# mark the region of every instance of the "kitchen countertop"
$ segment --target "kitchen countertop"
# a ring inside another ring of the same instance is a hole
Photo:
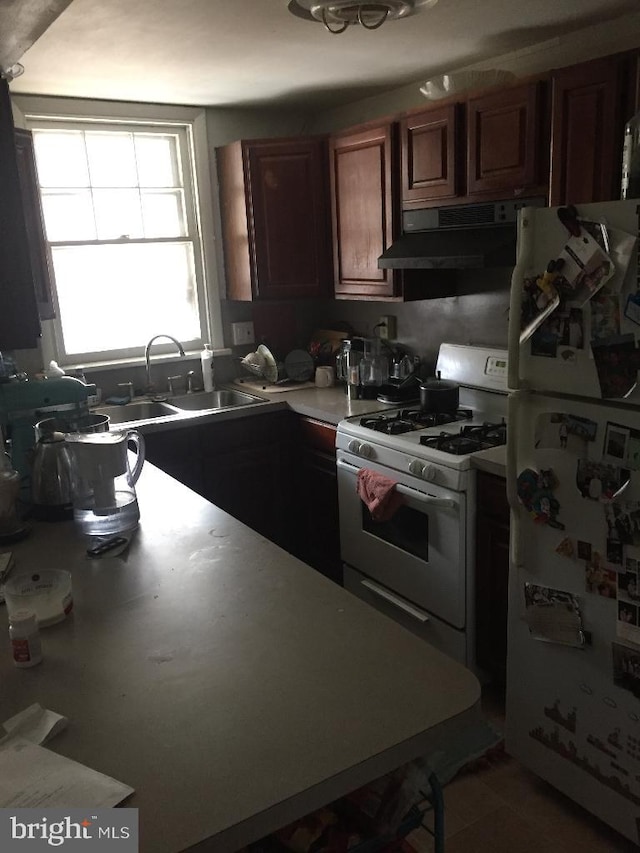
[[[12,666],[7,642],[0,647],[0,721],[35,701],[69,717],[69,727],[48,746],[136,788],[126,805],[139,808],[141,848],[144,853],[176,853],[195,844],[198,850],[232,851],[435,747],[479,714],[479,683],[466,669],[149,464],[145,464],[137,486],[142,523],[124,557],[89,560],[72,523],[35,524],[30,538],[13,546],[18,572],[61,567],[73,573],[74,611],[65,621],[41,631],[44,663],[26,671]],[[0,631],[6,638],[6,614],[1,610]]]
[[[472,463],[474,468],[488,472],[504,478],[506,477],[506,446],[499,446],[475,453],[472,459]]]
[[[300,390],[290,390],[277,395],[278,402],[283,402],[296,413],[335,425],[347,417],[396,408],[399,405],[381,403],[376,400],[360,400],[350,401],[347,397],[344,386],[338,385],[328,388],[307,388]],[[264,394],[266,399],[273,401],[275,397]],[[242,383],[232,385],[237,388],[243,388]]]

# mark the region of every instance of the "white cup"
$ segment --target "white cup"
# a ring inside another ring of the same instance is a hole
[[[331,366],[320,366],[316,368],[315,377],[315,383],[316,387],[323,388],[333,386],[335,379],[334,368]]]

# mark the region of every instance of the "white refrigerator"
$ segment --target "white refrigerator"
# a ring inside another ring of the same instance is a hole
[[[637,255],[639,200],[578,206],[577,226],[572,213],[555,209],[526,208],[520,212],[517,259],[512,282],[509,328],[508,496],[512,511],[507,674],[506,747],[510,755],[636,843],[640,835],[640,384],[637,379],[640,326],[640,276]],[[572,246],[588,232],[610,261],[604,286],[596,277],[584,278],[597,263],[593,258],[575,279],[567,222],[574,231]],[[526,341],[520,342],[532,304],[542,317],[545,303],[560,293],[560,302]],[[545,282],[542,275],[559,256],[570,261]],[[543,303],[536,309],[533,291]]]

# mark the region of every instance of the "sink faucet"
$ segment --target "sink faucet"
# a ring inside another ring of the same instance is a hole
[[[153,391],[153,386],[150,377],[150,352],[152,344],[159,338],[167,338],[175,344],[181,357],[185,357],[185,352],[181,343],[172,336],[164,334],[160,334],[151,338],[147,344],[145,350],[146,378],[147,393],[151,394]]]

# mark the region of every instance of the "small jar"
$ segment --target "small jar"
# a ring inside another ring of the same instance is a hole
[[[38,665],[42,660],[41,643],[37,620],[34,612],[30,610],[17,610],[10,616],[9,633],[14,664],[22,669]]]

